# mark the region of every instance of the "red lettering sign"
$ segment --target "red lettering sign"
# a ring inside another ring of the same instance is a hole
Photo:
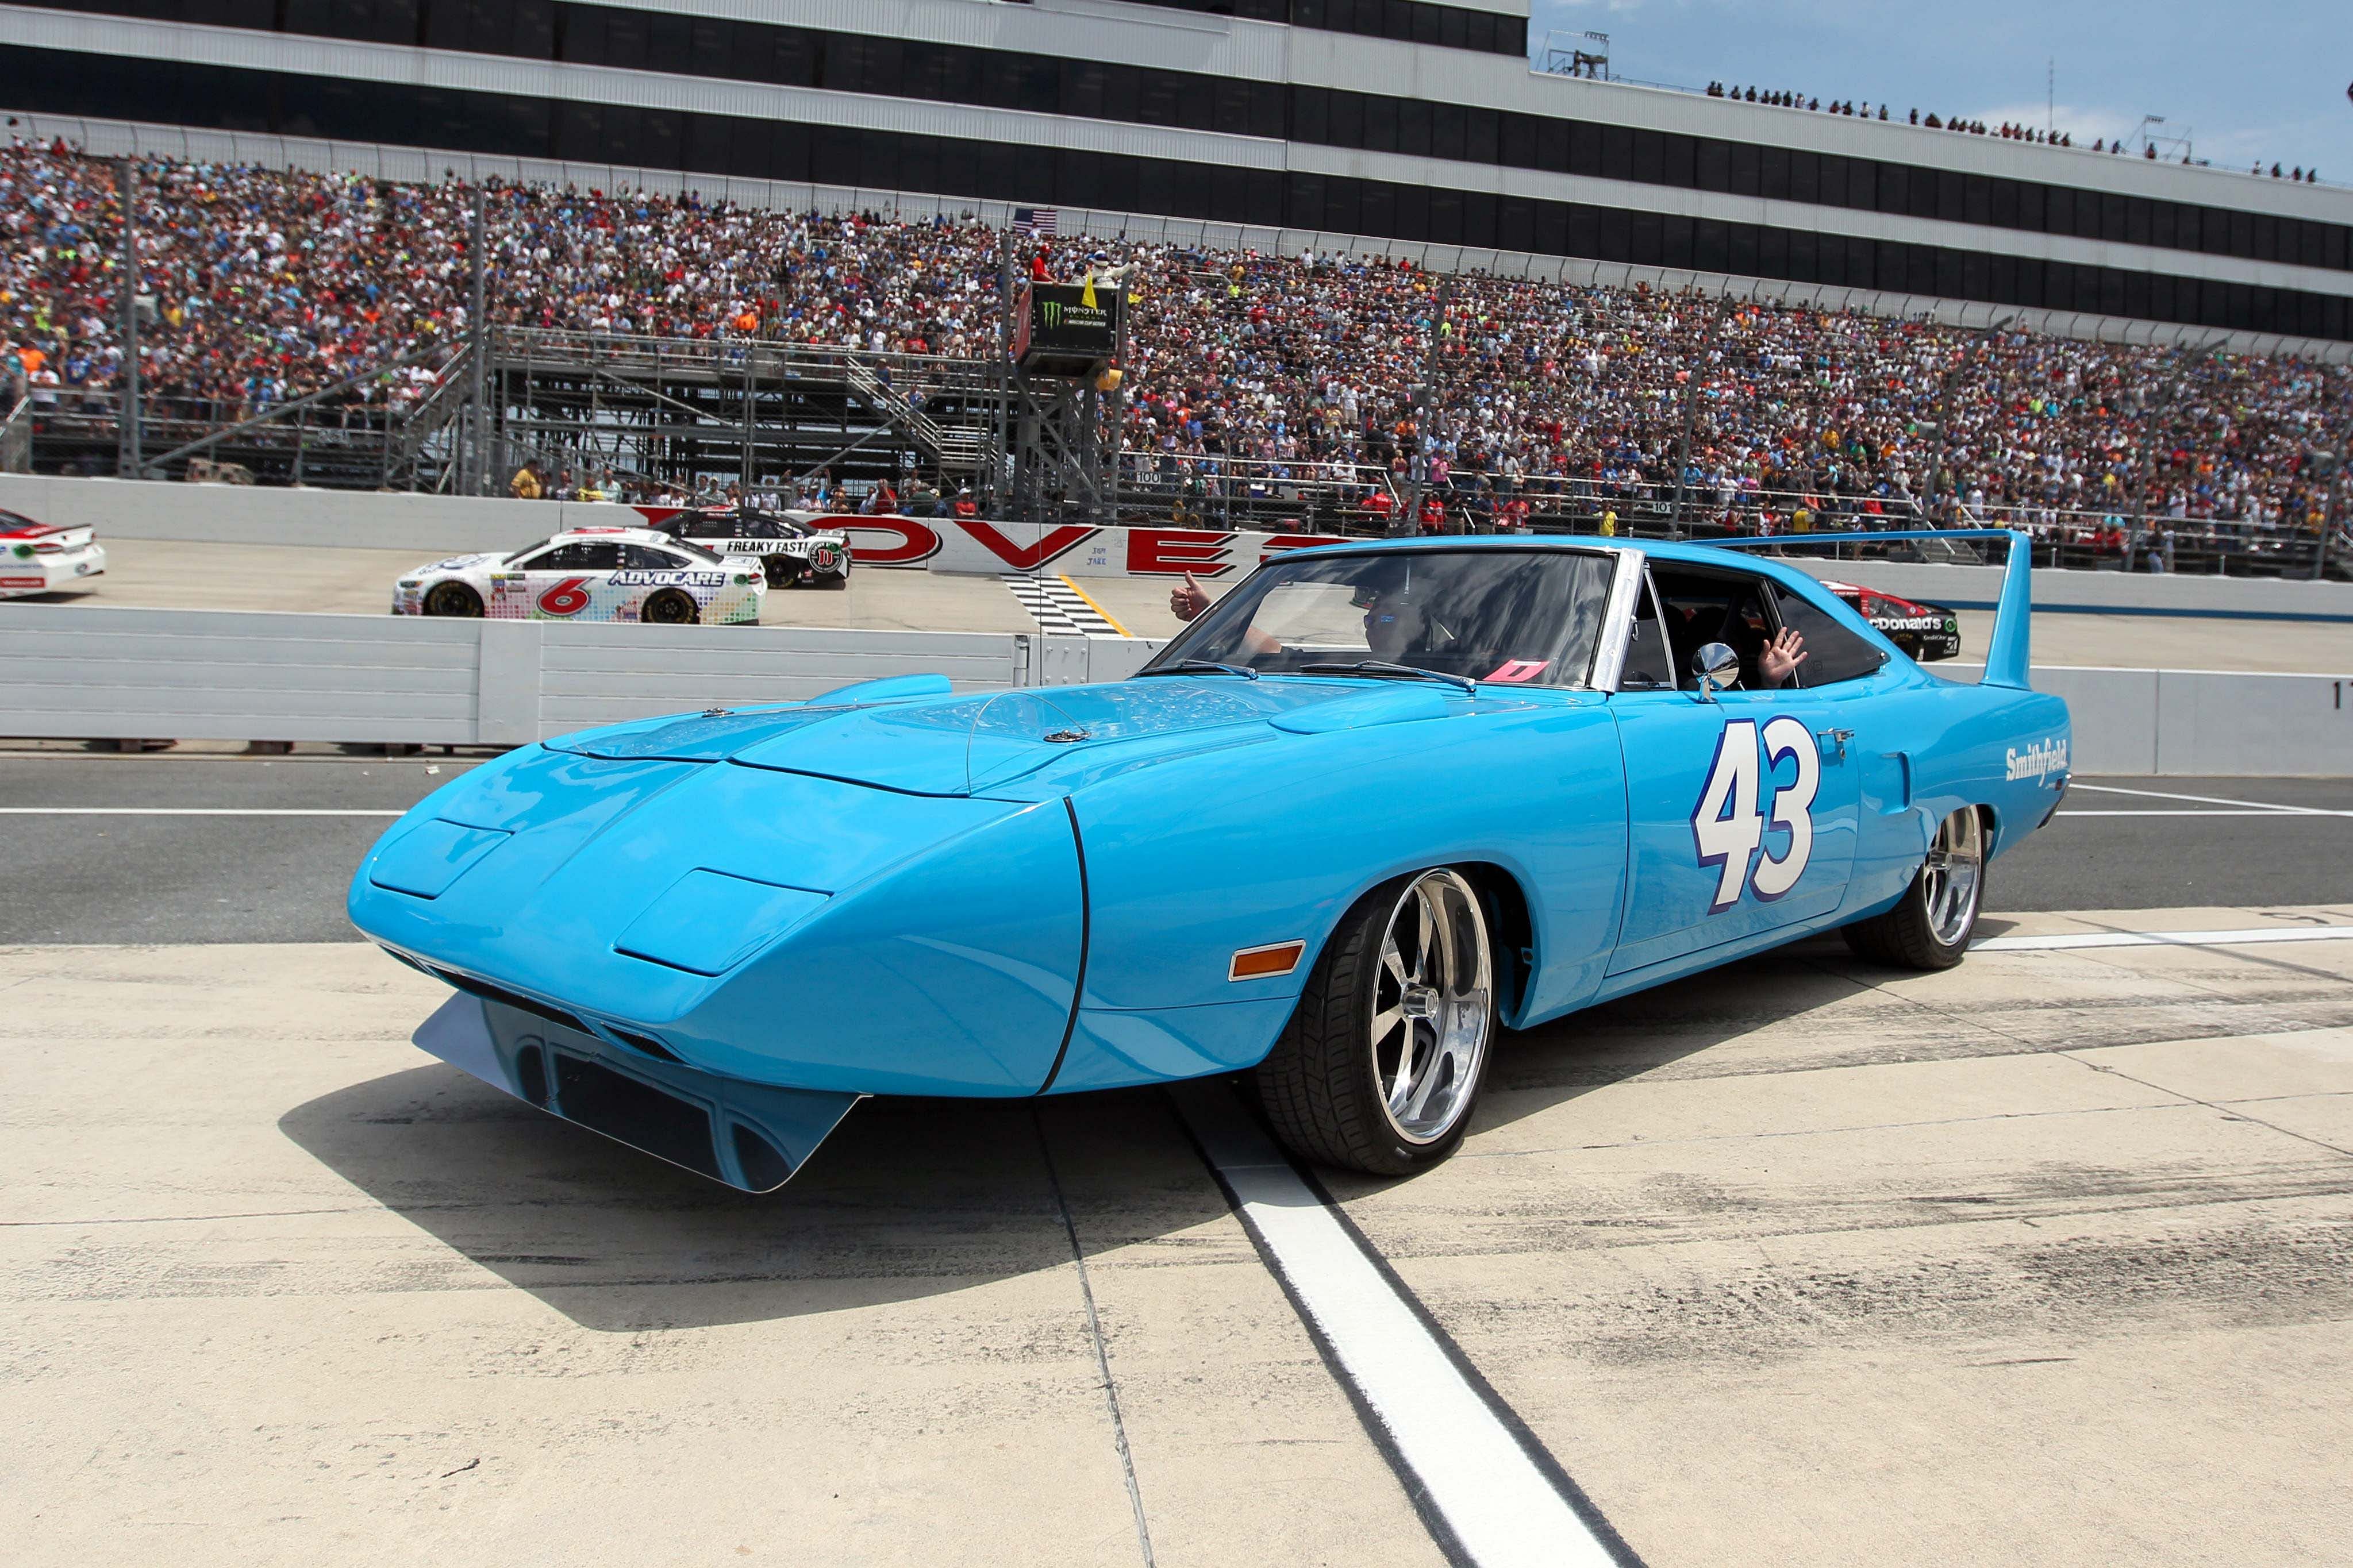
[[[881,566],[914,564],[929,559],[940,552],[943,541],[936,531],[918,521],[892,516],[846,517],[824,520],[851,536],[851,559],[859,564]],[[898,542],[886,544],[864,542],[860,536],[879,533],[893,537]]]
[[[1131,574],[1179,575],[1189,572],[1199,577],[1219,577],[1233,570],[1233,564],[1223,559],[1232,534],[1200,531],[1133,528],[1128,531],[1127,571]]]
[[[1045,531],[1034,546],[1025,548],[1006,538],[994,524],[976,520],[958,521],[955,525],[1017,571],[1033,571],[1083,543],[1101,531],[1087,525],[1066,525]]]

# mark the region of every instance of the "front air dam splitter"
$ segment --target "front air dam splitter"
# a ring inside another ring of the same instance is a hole
[[[721,1078],[676,1061],[656,1059],[499,1003],[459,992],[419,1026],[412,1038],[419,1047],[505,1093],[639,1151],[748,1193],[772,1192],[791,1178],[860,1098],[856,1094],[786,1089]]]

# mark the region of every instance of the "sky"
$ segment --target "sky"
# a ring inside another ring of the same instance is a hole
[[[1541,65],[1548,32],[1608,32],[1614,76],[1694,88],[1714,81],[1887,104],[1899,119],[1911,108],[1997,124],[2006,120],[2044,124],[2047,69],[2055,63],[2055,124],[2084,147],[2096,138],[2134,137],[2145,114],[2166,118],[2157,136],[2189,134],[2195,154],[2221,167],[2314,165],[2325,180],[2353,184],[2353,0],[2139,0],[2134,5],[2063,0],[1954,0],[1945,5],[1881,0],[1534,0],[1530,47]]]

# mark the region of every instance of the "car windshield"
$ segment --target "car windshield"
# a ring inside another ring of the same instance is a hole
[[[665,548],[687,555],[699,562],[710,563],[719,563],[723,560],[721,555],[691,541],[674,538],[665,541]]]
[[[1599,637],[1617,558],[1608,552],[1557,550],[1414,550],[1280,557],[1239,584],[1145,666],[1146,671],[1193,663],[1239,667],[1267,674],[1312,672],[1306,668],[1367,661],[1483,681],[1561,687],[1587,685]]]

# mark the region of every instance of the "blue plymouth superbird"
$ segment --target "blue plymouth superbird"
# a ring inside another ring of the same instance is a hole
[[[2061,700],[2028,689],[2028,552],[2016,534],[1982,680],[1967,685],[1926,673],[1805,572],[1726,547],[1596,539],[1448,539],[1335,545],[1279,555],[1240,584],[1126,681],[957,695],[937,676],[882,679],[800,702],[628,722],[522,747],[450,783],[396,823],[361,863],[349,893],[352,920],[395,955],[457,988],[417,1043],[508,1093],[717,1180],[758,1192],[784,1183],[861,1095],[1059,1095],[1217,1075],[1246,1075],[1273,1129],[1302,1156],[1373,1173],[1407,1174],[1447,1156],[1463,1138],[1498,1035],[1836,927],[1867,960],[1928,970],[1958,963],[1976,926],[1987,865],[2052,817],[2068,780],[2069,713]]]

